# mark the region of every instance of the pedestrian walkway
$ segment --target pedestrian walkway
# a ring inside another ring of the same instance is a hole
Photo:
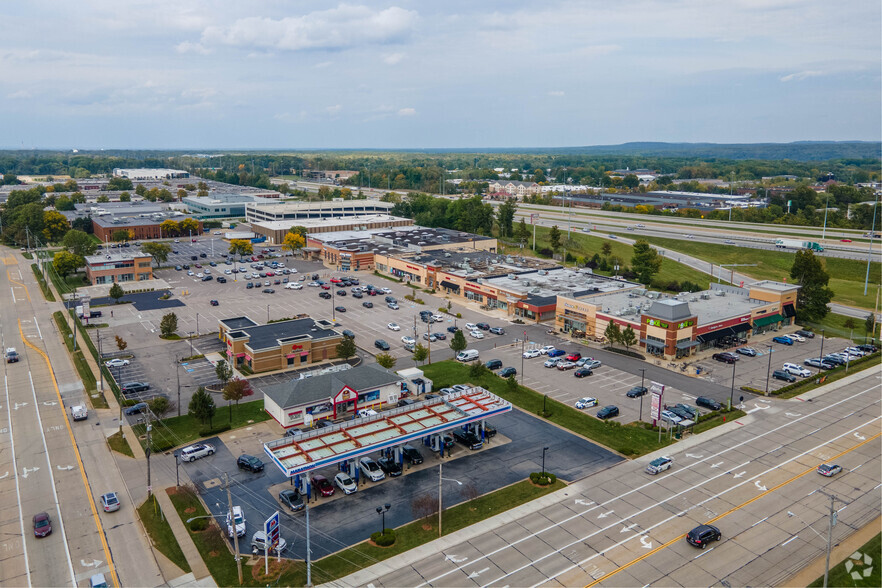
[[[175,537],[191,568],[193,577],[198,580],[211,579],[210,573],[183,522],[178,515],[169,497],[164,489],[158,489],[155,493],[156,498]],[[201,583],[202,586],[216,586],[212,579],[211,584]]]

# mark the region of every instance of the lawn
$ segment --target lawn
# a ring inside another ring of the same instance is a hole
[[[529,388],[519,385],[515,391],[511,391],[505,381],[488,370],[478,378],[470,378],[470,367],[454,361],[443,361],[422,367],[426,375],[433,382],[436,389],[469,382],[481,386],[531,414],[538,415],[546,408],[549,421],[629,457],[634,457],[654,451],[670,444],[665,438],[658,442],[658,433],[637,424],[622,425],[614,421],[603,421],[550,398],[549,399]]]
[[[187,413],[187,407],[183,406],[181,417],[173,416],[153,423],[152,438],[153,452],[162,451],[189,443],[200,438],[200,431],[210,428],[208,423],[203,424]],[[263,400],[249,402],[240,403],[237,407],[234,403],[231,409],[222,405],[218,406],[211,425],[215,429],[229,425],[230,430],[267,420],[271,417],[263,409]],[[132,428],[138,436],[142,446],[146,446],[146,439],[141,438],[145,435],[145,424],[138,424]],[[230,418],[230,409],[233,414]]]
[[[128,442],[120,432],[118,432],[106,438],[111,449],[132,458],[134,457],[132,450]]]
[[[825,333],[825,337],[840,337],[852,340],[858,344],[868,342],[873,335],[867,332],[864,319],[850,317],[830,312],[822,320],[817,322],[809,321],[804,322],[803,326],[810,328],[813,331],[819,333],[823,329]],[[880,329],[882,329],[882,323],[875,323],[875,337],[877,341],[880,340]]]
[[[93,408],[107,408],[108,405],[102,393],[97,393],[97,381],[80,347],[74,350],[74,342],[71,331],[67,323],[64,313],[61,311],[56,311],[52,314],[58,327],[60,333],[68,349],[72,361],[84,386],[87,396],[90,398]]]
[[[790,280],[790,272],[795,256],[793,252],[753,249],[734,246],[702,243],[692,241],[640,236],[650,243],[668,250],[680,252],[715,264],[757,264],[757,267],[738,267],[733,269],[757,279],[767,279],[779,281]],[[834,300],[839,303],[868,309],[872,309],[879,285],[882,264],[872,261],[870,269],[870,283],[867,296],[863,295],[864,282],[866,275],[867,261],[822,257],[830,277],[829,287],[835,292]]]
[[[848,588],[861,587],[877,587],[882,585],[882,533],[877,535],[856,551],[871,558],[871,565],[865,565],[865,559],[853,560],[849,558],[831,568],[828,577],[828,586]],[[823,586],[823,575],[809,585],[810,588]],[[868,577],[862,576],[865,570],[872,570]],[[859,579],[855,579],[852,574],[859,573]],[[849,560],[852,565],[847,567]]]
[[[44,279],[42,273],[39,268],[38,264],[31,264],[31,267],[34,274],[40,287],[45,299],[53,302],[56,300],[53,293]]]
[[[151,496],[137,510],[141,519],[154,546],[165,556],[187,574],[192,571],[176,539],[155,498]]]

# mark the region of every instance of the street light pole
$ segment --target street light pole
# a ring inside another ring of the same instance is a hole
[[[733,367],[732,376],[732,380],[730,392],[729,409],[731,410],[733,402],[734,394],[735,371],[736,366],[737,364],[737,360],[732,363]]]
[[[767,379],[765,391],[765,396],[768,396],[769,391],[769,387],[770,371],[771,365],[772,345],[766,344],[768,351],[769,358],[767,372]]]
[[[835,502],[846,502],[834,495],[826,492],[822,488],[818,492],[830,498],[830,504],[828,530],[826,549],[826,559],[823,586],[825,588],[828,586],[828,581],[833,528],[837,522],[837,511],[835,511]]]
[[[180,378],[179,367],[180,369],[181,362],[180,358],[176,358],[176,368],[177,390],[177,408],[178,416],[181,417],[181,408],[180,395],[181,391]]]
[[[381,535],[385,534],[385,513],[391,508],[391,504],[387,503],[384,505],[376,508],[377,513],[381,515],[382,519]]]
[[[547,447],[543,447],[542,454],[542,475],[544,478],[546,474],[545,471],[545,457],[546,453],[549,448],[549,447],[545,446]]]
[[[197,311],[196,316],[196,336],[198,339],[199,335],[198,321],[199,319],[199,314]]]
[[[824,358],[823,353],[823,348],[825,335],[825,331],[823,328],[821,331],[821,343],[819,361],[818,372],[819,377],[821,375]]]
[[[525,343],[527,334],[526,329],[524,332],[523,330],[522,349],[522,358],[521,381],[522,386],[524,383],[524,363]]]

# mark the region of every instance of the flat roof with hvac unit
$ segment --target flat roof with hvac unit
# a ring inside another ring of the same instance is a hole
[[[458,427],[511,411],[511,404],[480,387],[473,387],[464,391],[452,393],[442,397],[391,410],[324,428],[307,432],[295,437],[288,437],[263,444],[265,452],[281,471],[288,477],[302,474],[343,461],[355,459],[371,453],[421,439],[430,435],[440,434]]]

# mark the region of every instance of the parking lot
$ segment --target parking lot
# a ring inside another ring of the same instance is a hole
[[[444,458],[444,508],[468,499],[467,492],[473,487],[482,494],[524,479],[532,472],[542,470],[542,447],[549,447],[546,457],[546,468],[566,481],[576,480],[619,462],[623,459],[609,451],[521,411],[516,410],[490,420],[499,432],[486,448],[473,452],[458,443],[452,450],[452,458]],[[247,553],[251,536],[276,509],[282,513],[282,534],[289,546],[285,557],[301,558],[305,556],[305,525],[303,512],[291,513],[277,502],[278,492],[290,482],[269,462],[262,451],[261,443],[269,440],[260,425],[250,430],[232,432],[207,441],[218,449],[215,455],[180,466],[199,488],[207,505],[222,519],[228,509],[226,494],[220,483],[224,473],[229,474],[234,505],[242,505],[246,520],[246,535],[240,542],[240,549]],[[346,496],[338,488],[333,497],[325,498],[314,497],[310,505],[310,521],[313,558],[318,558],[364,540],[381,526],[375,508],[386,503],[394,505],[386,515],[386,526],[395,528],[415,519],[410,505],[417,496],[429,495],[437,499],[439,457],[424,447],[420,447],[425,463],[409,469],[406,465],[405,475],[374,483],[361,480],[358,493]],[[259,456],[266,464],[264,471],[256,474],[238,470],[235,461],[243,453]],[[337,469],[327,468],[318,472],[332,481]],[[503,436],[510,440],[503,444]]]

